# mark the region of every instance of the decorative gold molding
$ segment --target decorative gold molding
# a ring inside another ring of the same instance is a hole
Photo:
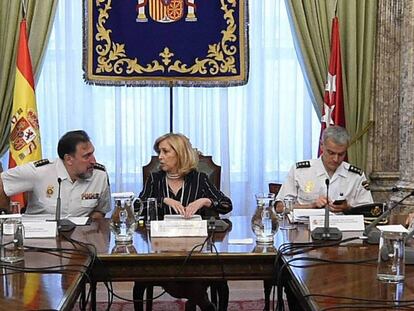
[[[237,27],[234,17],[234,9],[237,4],[237,0],[220,0],[223,15],[227,25],[227,28],[221,31],[222,35],[221,41],[208,46],[207,54],[204,59],[196,58],[193,64],[186,64],[181,60],[177,58],[174,62],[171,58],[176,54],[170,47],[165,47],[164,50],[159,52],[160,59],[154,59],[150,64],[142,65],[137,58],[128,58],[125,51],[125,44],[113,42],[111,38],[112,29],[105,29],[105,24],[109,17],[109,12],[112,8],[112,0],[96,0],[96,6],[99,12],[98,19],[96,25],[97,33],[95,37],[96,41],[103,43],[96,45],[95,51],[98,55],[96,73],[114,73],[118,75],[125,73],[129,74],[136,73],[171,72],[184,73],[193,75],[197,74],[214,76],[220,73],[228,73],[237,74],[235,55],[238,52],[236,31]]]

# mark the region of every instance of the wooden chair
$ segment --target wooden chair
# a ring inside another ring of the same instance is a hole
[[[212,156],[206,156],[199,153],[199,161],[197,169],[201,172],[206,173],[211,183],[215,185],[217,189],[220,189],[221,167],[215,164],[212,159]],[[152,156],[150,162],[142,168],[143,172],[143,183],[147,180],[151,172],[157,171],[159,167],[159,161],[158,156]]]
[[[229,295],[229,289],[227,281],[210,282],[210,294],[212,303],[216,305],[218,311],[225,311],[227,310]],[[221,167],[215,164],[212,159],[212,156],[203,155],[199,152],[199,161],[197,170],[206,174],[212,184],[216,186],[217,189],[220,189]],[[159,169],[159,160],[158,156],[152,156],[150,161],[147,165],[143,166],[143,182],[145,183],[151,173]],[[153,286],[158,284],[145,283],[146,297],[146,311],[151,311],[152,309]],[[138,301],[143,300],[144,294],[144,288],[138,289],[133,294],[133,299]],[[141,302],[134,303],[135,311],[139,311],[143,310],[143,303]]]
[[[264,280],[264,294],[265,302],[264,311],[266,311],[270,310],[270,298],[272,287],[274,284],[274,282],[270,280]],[[271,193],[274,193],[276,197],[278,193],[279,192],[282,185],[283,184],[277,183],[269,183],[268,185],[270,194]]]

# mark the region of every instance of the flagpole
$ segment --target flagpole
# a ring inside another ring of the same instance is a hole
[[[26,18],[27,8],[27,4],[26,0],[21,0],[22,6],[22,16],[24,20]]]
[[[174,132],[173,131],[173,98],[173,84],[174,83],[170,82],[169,89],[169,95],[170,115],[170,133]]]

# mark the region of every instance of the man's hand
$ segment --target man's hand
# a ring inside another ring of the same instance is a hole
[[[3,184],[1,177],[0,178],[0,208],[7,208],[5,209],[9,210],[10,201],[9,197],[5,194]]]
[[[314,203],[314,207],[312,208],[322,208],[327,204],[329,203],[327,197],[325,196],[319,196]]]
[[[407,218],[406,221],[406,225],[410,227],[414,225],[413,223],[414,219],[414,213],[409,213]]]
[[[349,209],[350,207],[347,202],[348,201],[344,200],[340,202],[342,203],[336,204],[333,203],[335,202],[331,202],[330,201],[329,206],[330,211],[335,212],[335,213],[342,212]]]

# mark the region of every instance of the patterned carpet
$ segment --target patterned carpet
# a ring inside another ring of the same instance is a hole
[[[245,301],[229,301],[228,311],[262,311],[264,306],[264,300],[249,300]],[[179,300],[173,301],[160,301],[154,302],[153,311],[184,311],[184,302]],[[134,309],[132,303],[122,302],[114,302],[109,310],[114,311],[133,311]],[[100,302],[97,305],[97,310],[102,311],[107,310],[108,304]],[[80,309],[76,305],[73,310],[77,311]]]

